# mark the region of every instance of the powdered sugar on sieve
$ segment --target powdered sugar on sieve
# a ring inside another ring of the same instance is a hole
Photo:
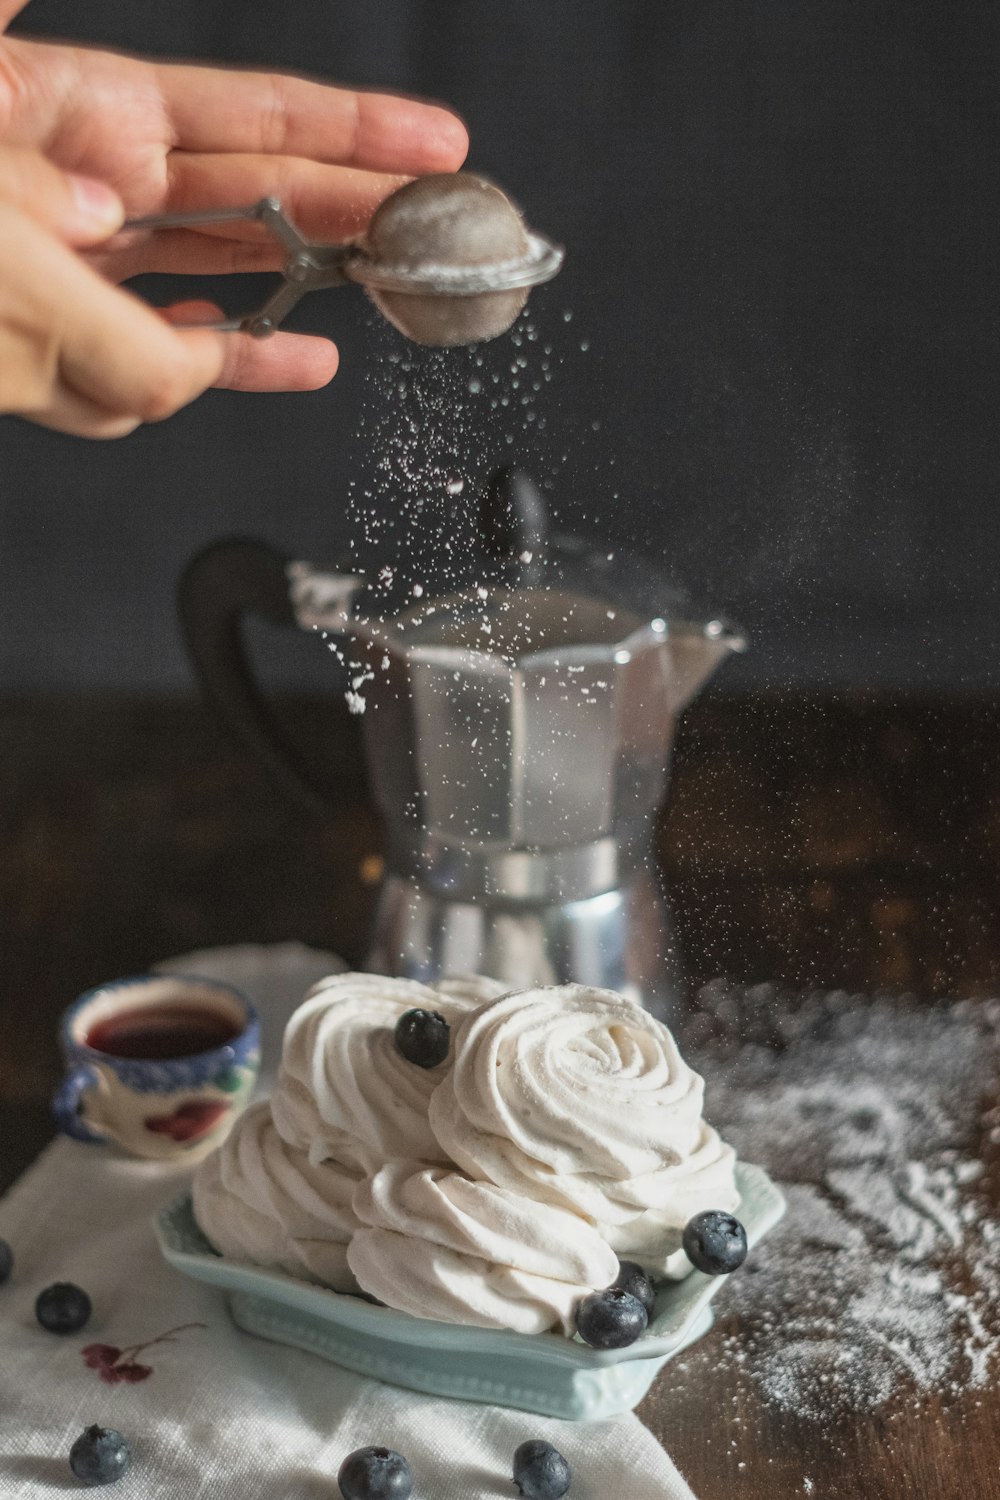
[[[983,1189],[995,1143],[984,1132],[984,1113],[995,1101],[1000,1055],[1000,1003],[992,1001],[920,1008],[908,1002],[830,994],[813,996],[794,1009],[767,986],[744,992],[716,984],[702,993],[702,1012],[685,1029],[686,1051],[708,1080],[708,1113],[746,1159],[761,1162],[786,1188],[789,1213],[727,1289],[726,1309],[740,1325],[725,1341],[725,1357],[745,1366],[772,1402],[820,1420],[834,1408],[873,1409],[901,1392],[918,1401],[922,1394],[984,1387],[1000,1372],[1000,1224],[984,1203]],[[737,1046],[720,1038],[742,1036]]]

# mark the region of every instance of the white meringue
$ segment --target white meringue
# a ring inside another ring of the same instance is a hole
[[[438,995],[460,1002],[472,1008],[510,992],[512,985],[487,976],[471,973],[454,973],[434,982]]]
[[[431,989],[410,980],[344,973],[316,985],[289,1023],[274,1099],[246,1110],[222,1148],[199,1168],[194,1185],[195,1218],[220,1253],[348,1291],[361,1288],[392,1307],[425,1318],[533,1333],[556,1327],[571,1336],[580,1298],[615,1280],[618,1256],[638,1261],[654,1274],[681,1277],[691,1269],[680,1242],[683,1226],[699,1210],[735,1208],[734,1154],[702,1119],[703,1082],[683,1061],[668,1030],[635,1003],[612,993],[570,985],[510,994],[500,981],[460,974]],[[399,1016],[417,1007],[443,1013],[452,1028],[450,1057],[429,1071],[405,1060],[394,1042]]]
[[[306,1153],[289,1146],[276,1132],[267,1100],[251,1106],[240,1116],[225,1143],[198,1168],[193,1181],[193,1202],[196,1221],[215,1249],[231,1259],[277,1268],[300,1278],[318,1281],[342,1292],[358,1289],[347,1262],[347,1245],[359,1223],[351,1207],[358,1176],[331,1161],[312,1163]]]
[[[573,1334],[575,1306],[592,1290],[609,1285],[618,1273],[617,1256],[595,1229],[570,1212],[439,1167],[427,1167],[411,1161],[393,1161],[357,1187],[352,1207],[365,1228],[357,1230],[348,1249],[348,1262],[362,1288],[387,1305],[423,1318],[534,1333],[557,1327],[569,1336]]]
[[[623,1257],[636,1259],[657,1274],[684,1275],[690,1266],[679,1247],[681,1229],[692,1214],[706,1208],[730,1210],[737,1206],[733,1152],[702,1119],[703,1080],[684,1062],[668,1029],[634,1002],[608,991],[569,985],[510,994],[480,1007],[466,1018],[453,1038],[455,1061],[431,1097],[430,1122],[441,1147],[469,1176],[584,1215]]]
[[[426,1070],[405,1059],[395,1045],[394,1028],[401,1015],[416,1007],[440,1012],[453,1027],[473,1003],[460,995],[444,996],[411,980],[352,973],[332,976],[313,988],[287,1024],[277,1090],[273,1102],[275,1123],[283,1139],[307,1151],[314,1162],[328,1157],[369,1173],[394,1157],[409,1157],[433,1163],[448,1161],[428,1124],[428,1101],[449,1063]]]

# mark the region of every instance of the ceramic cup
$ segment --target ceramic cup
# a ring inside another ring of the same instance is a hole
[[[54,1097],[54,1109],[59,1127],[74,1139],[87,1142],[113,1141],[134,1155],[161,1160],[199,1160],[222,1142],[252,1093],[260,1063],[260,1026],[254,1009],[238,991],[223,983],[199,977],[155,974],[117,980],[87,991],[64,1012],[59,1037],[68,1072]]]

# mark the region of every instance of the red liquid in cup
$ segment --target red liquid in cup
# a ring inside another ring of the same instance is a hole
[[[145,1006],[121,1012],[97,1022],[86,1035],[87,1046],[115,1057],[140,1060],[168,1060],[191,1056],[231,1043],[239,1034],[241,1027],[217,1012],[204,1008],[178,1003]]]

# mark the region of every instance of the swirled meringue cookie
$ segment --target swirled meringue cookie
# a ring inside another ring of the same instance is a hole
[[[435,982],[435,988],[440,996],[453,1000],[472,1008],[511,992],[511,985],[484,975],[472,973],[461,973],[449,975]]]
[[[737,1206],[733,1152],[702,1119],[703,1080],[684,1062],[668,1029],[634,1002],[608,991],[568,985],[514,993],[482,1006],[466,1018],[453,1038],[455,1061],[430,1100],[430,1122],[442,1150],[471,1177],[574,1211],[588,1219],[624,1258],[637,1259],[655,1274],[684,1275],[691,1267],[679,1248],[682,1226],[693,1213],[709,1208],[731,1210]]]
[[[428,1100],[450,1063],[426,1070],[406,1060],[395,1045],[394,1032],[398,1018],[413,1007],[441,1012],[453,1028],[474,1002],[459,995],[444,996],[414,981],[367,974],[350,973],[332,976],[313,988],[287,1025],[273,1110],[275,1123],[283,1139],[307,1152],[314,1163],[329,1158],[367,1174],[391,1158],[408,1157],[432,1163],[448,1161],[428,1123]]]
[[[352,1207],[364,1226],[356,1231],[348,1250],[348,1262],[361,1287],[386,1305],[422,1318],[531,1333],[557,1328],[571,1337],[576,1305],[591,1291],[611,1284],[619,1270],[616,1254],[594,1229],[570,1212],[439,1167],[427,1167],[411,1161],[393,1161],[357,1187]]]
[[[197,1169],[193,1184],[193,1204],[197,1223],[216,1250],[231,1259],[280,1269],[294,1276],[323,1283],[341,1292],[358,1290],[347,1261],[347,1244],[359,1224],[351,1206],[359,1177],[330,1161],[312,1163],[305,1152],[289,1146],[276,1132],[268,1101],[261,1101],[243,1112],[224,1144]]]

